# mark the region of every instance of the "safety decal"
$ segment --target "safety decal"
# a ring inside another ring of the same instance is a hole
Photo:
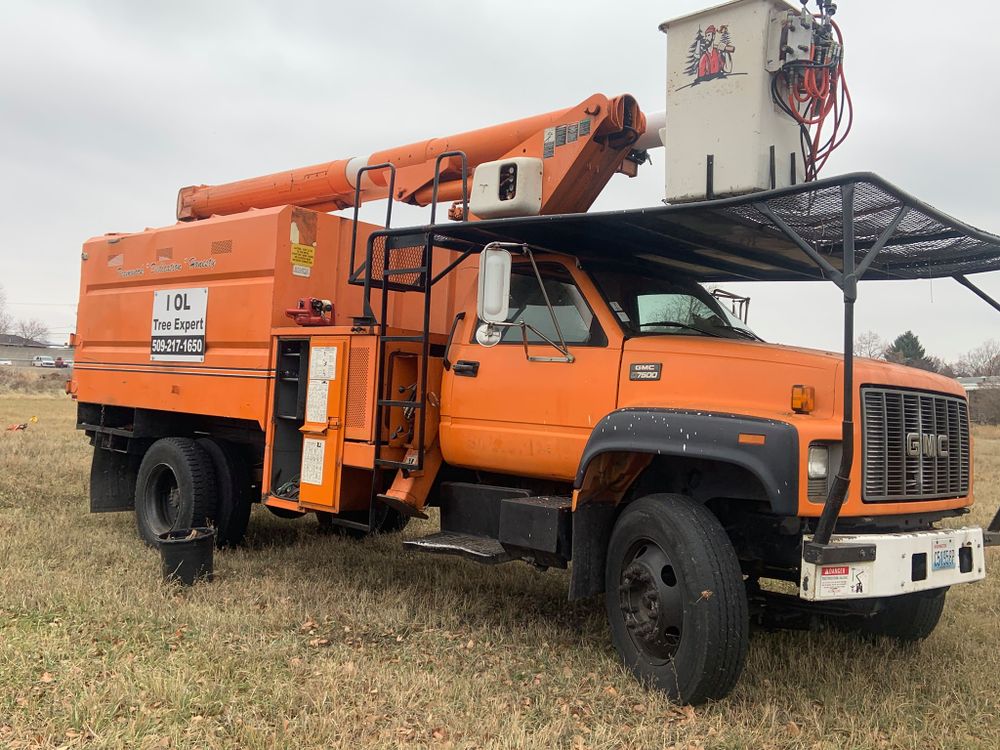
[[[325,441],[306,437],[303,441],[303,447],[300,480],[303,484],[322,485],[325,459]]]
[[[311,275],[311,270],[314,265],[316,248],[314,246],[292,242],[291,247],[291,259],[293,276],[308,277]]]
[[[543,132],[543,159],[553,157],[557,148],[576,141],[589,135],[591,130],[591,122],[589,117],[579,121],[546,128]]]

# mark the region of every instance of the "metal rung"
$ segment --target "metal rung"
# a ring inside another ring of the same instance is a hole
[[[427,271],[427,267],[412,267],[408,268],[395,268],[385,269],[381,272],[383,277],[388,276],[399,275],[422,274]]]
[[[407,408],[417,408],[421,409],[424,408],[424,404],[419,401],[393,400],[388,400],[380,399],[377,405],[384,406]]]
[[[394,468],[409,471],[419,471],[420,469],[419,465],[388,459],[376,458],[375,463],[377,466],[390,468]]]
[[[390,335],[388,336],[381,336],[380,339],[383,342],[404,342],[423,343],[427,339],[421,335]]]
[[[338,518],[334,516],[328,519],[331,524],[344,528],[366,532],[370,530],[370,525],[366,523],[362,523],[345,519]]]

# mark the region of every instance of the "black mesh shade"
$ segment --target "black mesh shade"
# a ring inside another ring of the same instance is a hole
[[[865,272],[864,279],[915,279],[953,276],[1000,270],[1000,238],[965,224],[913,198],[874,174],[858,173],[735,198],[623,211],[480,221],[428,228],[438,246],[474,251],[493,241],[524,243],[539,251],[554,251],[586,258],[650,263],[675,269],[700,281],[815,280],[830,278],[767,213],[768,209],[837,270],[842,269],[844,186],[853,186],[853,206],[846,206],[847,214],[853,211],[856,264],[860,266],[871,248],[903,211],[897,227]]]

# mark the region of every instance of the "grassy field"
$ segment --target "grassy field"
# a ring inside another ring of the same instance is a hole
[[[27,431],[0,435],[0,748],[68,747],[207,748],[449,747],[692,748],[1000,748],[1000,576],[950,592],[943,623],[923,645],[907,650],[832,633],[756,633],[743,679],[729,700],[695,710],[678,708],[635,683],[618,665],[608,639],[601,602],[567,603],[565,572],[540,573],[520,564],[486,568],[455,559],[401,552],[398,537],[361,543],[319,534],[312,518],[286,522],[255,508],[248,548],[216,555],[217,581],[185,591],[160,582],[158,554],[138,543],[131,514],[87,514],[88,445],[73,429],[74,405],[60,396],[0,394],[0,427],[38,417]],[[977,432],[977,510],[971,521],[984,523],[1000,501],[1000,428]],[[421,535],[426,523],[411,525],[406,534]]]

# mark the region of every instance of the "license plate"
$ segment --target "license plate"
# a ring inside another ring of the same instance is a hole
[[[932,552],[932,571],[951,570],[956,568],[956,548],[954,540],[950,540],[934,541]]]

